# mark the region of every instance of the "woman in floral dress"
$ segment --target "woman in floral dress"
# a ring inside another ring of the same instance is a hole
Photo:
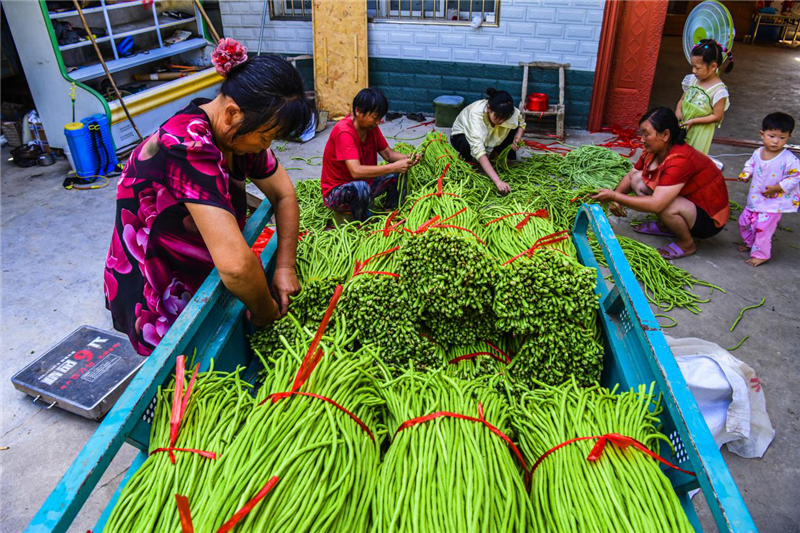
[[[289,296],[300,291],[294,268],[298,228],[298,207],[292,182],[269,148],[272,140],[305,132],[315,111],[313,103],[305,98],[301,76],[288,62],[277,56],[246,57],[246,49],[232,39],[223,39],[211,56],[216,68],[225,79],[215,100],[197,99],[168,120],[133,151],[118,182],[115,226],[105,268],[105,298],[116,328],[128,335],[138,354],[150,355],[214,267],[218,269],[223,284],[247,306],[251,323],[260,328],[286,313]],[[274,206],[278,232],[277,262],[271,289],[258,259],[249,248],[242,235],[246,213],[245,178],[249,178]]]

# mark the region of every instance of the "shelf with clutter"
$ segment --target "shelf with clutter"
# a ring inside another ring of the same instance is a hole
[[[126,117],[81,19],[83,15],[102,57],[141,133],[146,136],[157,128],[165,118],[198,97],[213,97],[222,81],[211,66],[210,59],[212,44],[206,37],[206,28],[196,3],[191,0],[79,0],[80,14],[72,1],[39,1],[33,2],[9,2],[4,7],[39,114],[52,147],[68,150],[64,126],[72,122],[73,108],[77,119],[101,114],[107,117],[116,150],[121,151],[140,141]],[[75,103],[71,102],[70,91],[73,82],[76,86]]]

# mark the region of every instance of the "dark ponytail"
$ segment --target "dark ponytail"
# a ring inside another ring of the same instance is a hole
[[[288,138],[302,134],[309,127],[316,112],[314,101],[306,98],[302,79],[299,73],[289,62],[277,55],[263,55],[252,57],[241,63],[231,67],[221,87],[221,93],[233,99],[245,115],[233,138],[255,131],[275,130],[275,138]]]
[[[651,110],[644,114],[640,120],[639,125],[648,120],[657,133],[662,133],[668,129],[670,133],[670,145],[680,145],[685,143],[687,131],[681,127],[676,115],[672,109],[665,107],[658,107]]]
[[[512,97],[507,91],[501,90],[497,90],[494,88],[489,88],[485,91],[488,98],[488,108],[501,120],[506,120],[514,114],[515,106]]]
[[[732,52],[712,39],[702,39],[692,48],[691,55],[702,58],[703,62],[708,65],[716,63],[719,69],[727,59],[728,65],[723,73],[728,73],[732,71],[734,61]]]

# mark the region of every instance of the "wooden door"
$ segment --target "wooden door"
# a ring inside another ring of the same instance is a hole
[[[645,0],[633,0],[627,1],[611,0],[607,2],[599,49],[589,124],[589,130],[597,130],[603,124],[616,124],[627,127],[637,127],[639,119],[647,110],[660,48],[668,4],[666,0],[651,1]]]
[[[363,0],[313,0],[314,61],[314,77],[317,107],[330,113],[331,118],[335,120],[349,113],[353,99],[360,89],[368,86],[367,11],[367,3]]]

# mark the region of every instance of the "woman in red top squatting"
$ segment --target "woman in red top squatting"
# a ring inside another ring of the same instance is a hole
[[[642,117],[639,124],[645,151],[631,171],[623,178],[614,191],[602,188],[592,199],[611,203],[611,211],[618,216],[625,216],[625,206],[642,212],[655,213],[658,217],[658,222],[649,222],[634,228],[639,233],[677,238],[674,242],[657,250],[665,259],[675,259],[692,255],[697,249],[694,239],[706,239],[718,234],[727,222],[729,214],[729,199],[723,175],[710,158],[685,143],[686,131],[680,128],[678,120],[674,112],[666,107],[652,109]],[[628,196],[632,191],[637,196]]]
[[[211,56],[217,70],[225,79],[215,100],[197,99],[173,116],[133,151],[118,182],[115,225],[105,269],[105,297],[116,328],[128,335],[138,354],[149,355],[168,331],[212,269],[216,267],[225,286],[248,307],[250,321],[257,327],[265,326],[286,313],[289,295],[296,294],[300,288],[294,269],[298,229],[298,207],[292,182],[269,148],[273,139],[287,137],[305,130],[315,114],[314,104],[305,98],[301,76],[289,63],[276,55],[247,58],[246,49],[232,39],[223,39]],[[246,214],[245,178],[250,178],[275,207],[278,231],[277,264],[271,291],[260,263],[241,234]]]
[[[353,102],[353,113],[338,122],[332,130],[324,151],[321,181],[323,201],[329,209],[341,212],[350,212],[355,220],[363,221],[369,217],[369,206],[379,196],[386,191],[387,195],[384,205],[388,210],[397,207],[400,197],[397,185],[398,174],[403,173],[419,161],[419,155],[413,160],[407,155],[394,151],[389,147],[378,126],[388,109],[388,101],[380,90],[372,88],[361,89]],[[377,154],[389,163],[383,166],[377,166]]]

